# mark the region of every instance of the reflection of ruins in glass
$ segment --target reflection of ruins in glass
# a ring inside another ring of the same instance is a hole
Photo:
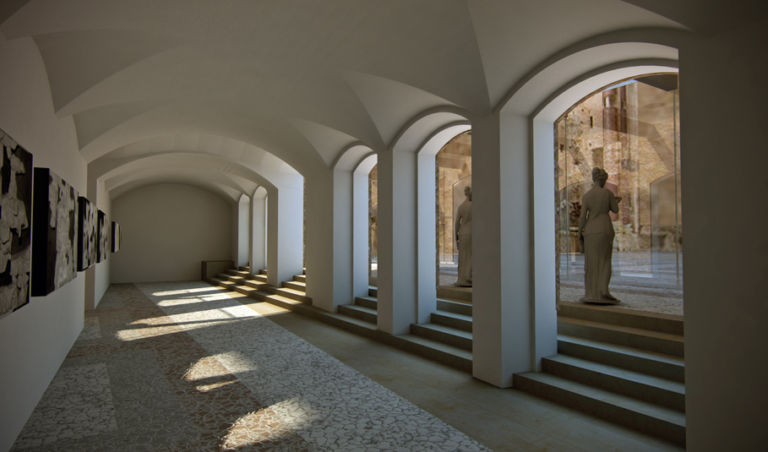
[[[456,136],[443,147],[436,155],[436,185],[437,257],[438,285],[452,285],[457,281],[458,251],[455,239],[455,215],[458,208],[465,199],[464,188],[471,185],[472,166],[471,161],[471,130]]]
[[[615,231],[612,288],[647,293],[680,299],[682,295],[682,276],[679,138],[679,101],[676,74],[655,74],[621,82],[586,97],[555,122],[556,183],[557,187],[556,205],[559,299],[573,301],[570,289],[583,289],[583,260],[578,239],[578,222],[581,198],[591,185],[590,173],[593,167],[602,167],[609,173],[607,187],[623,198],[619,215],[610,213]]]
[[[377,208],[377,165],[372,168],[369,174],[368,194],[369,196],[369,213],[368,217],[369,227],[369,235],[368,239],[369,247],[369,284],[373,286],[377,286]]]

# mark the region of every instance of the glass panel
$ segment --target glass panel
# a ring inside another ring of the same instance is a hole
[[[465,198],[464,188],[471,185],[472,166],[471,161],[471,130],[457,136],[447,143],[436,155],[436,184],[437,260],[436,264],[438,275],[438,286],[452,285],[457,281],[458,253],[456,245],[454,225],[456,211]]]
[[[584,261],[578,238],[578,222],[583,194],[592,186],[591,171],[594,166],[604,168],[609,176],[606,187],[622,198],[618,214],[610,213],[615,232],[611,292],[630,308],[682,315],[682,241],[679,144],[679,102],[676,74],[654,74],[618,83],[583,99],[555,123],[556,183],[556,247],[558,254],[558,300],[577,301],[584,293]]]
[[[368,188],[369,202],[369,284],[373,286],[377,286],[377,165],[369,172],[369,183]]]

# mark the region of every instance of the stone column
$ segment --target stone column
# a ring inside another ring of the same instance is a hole
[[[500,387],[511,387],[513,374],[535,369],[540,355],[549,353],[556,334],[550,328],[546,331],[537,331],[537,313],[544,314],[547,309],[538,309],[546,300],[537,303],[534,288],[536,282],[534,268],[536,260],[532,244],[535,237],[531,229],[535,225],[533,204],[534,194],[533,161],[531,157],[531,123],[525,115],[510,113],[497,113],[473,120],[473,310],[473,376]],[[545,207],[551,211],[551,236],[548,240],[554,244],[554,201]],[[554,196],[553,166],[549,166],[550,183],[541,185]],[[550,311],[554,312],[554,300],[548,300],[551,304]],[[554,279],[554,266],[550,273]]]
[[[266,241],[266,191],[263,187],[259,187],[253,194],[251,201],[251,210],[250,214],[251,220],[251,243],[250,252],[251,274],[258,274],[259,270],[266,269],[266,255],[265,251]]]
[[[271,285],[279,286],[280,282],[291,280],[294,275],[301,273],[302,269],[302,254],[303,184],[296,186],[284,186],[268,191],[268,281]]]
[[[417,296],[416,233],[416,154],[412,152],[396,152],[390,149],[378,153],[378,250],[378,328],[393,335],[409,333],[410,325],[416,322]]]

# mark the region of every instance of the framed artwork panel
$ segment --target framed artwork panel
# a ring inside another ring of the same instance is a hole
[[[0,144],[2,144],[2,153],[0,157],[0,315],[11,312],[28,303],[30,294],[31,240],[32,191],[32,154],[19,145],[9,136],[0,130]]]
[[[34,207],[32,274],[32,296],[44,296],[56,290],[75,278],[77,274],[76,257],[76,237],[78,214],[77,208],[78,192],[73,186],[47,168],[35,168]]]
[[[78,196],[78,252],[77,267],[78,271],[84,271],[96,263],[97,255],[97,228],[98,224],[97,211],[95,204],[83,196]]]

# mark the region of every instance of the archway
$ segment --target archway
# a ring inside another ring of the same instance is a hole
[[[683,315],[682,294],[682,232],[680,187],[679,116],[679,97],[676,73],[659,73],[639,76],[615,82],[587,96],[571,107],[554,123],[556,172],[556,231],[558,301],[577,301],[584,293],[584,260],[578,237],[578,221],[581,208],[581,196],[591,186],[590,173],[593,167],[602,167],[610,174],[606,187],[622,198],[618,214],[610,214],[616,234],[614,241],[611,292],[622,301],[621,306],[638,310],[677,315]]]

